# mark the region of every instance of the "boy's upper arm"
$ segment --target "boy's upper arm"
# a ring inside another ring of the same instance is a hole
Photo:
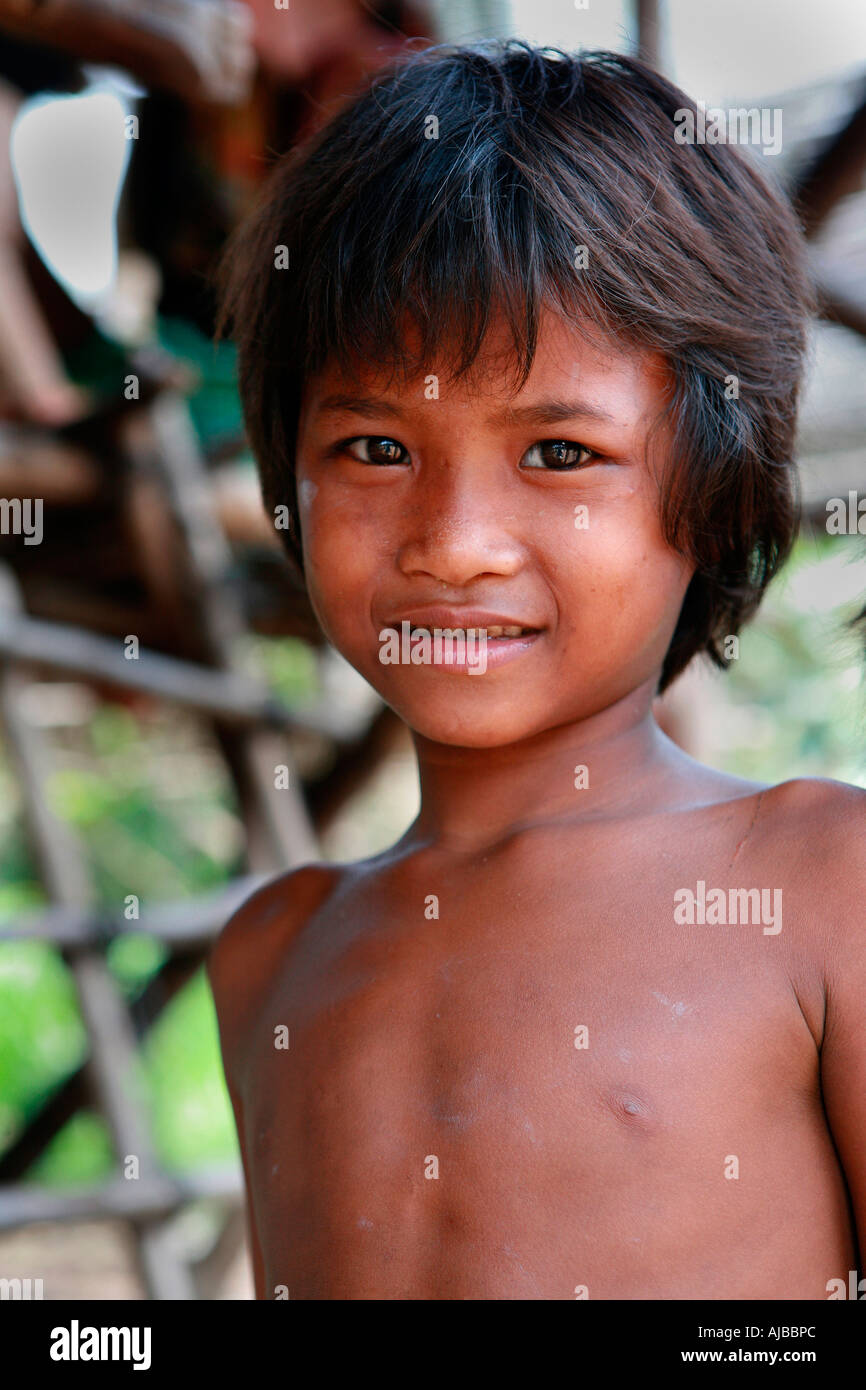
[[[310,864],[281,875],[260,887],[235,910],[217,938],[207,959],[206,968],[216,1007],[222,1053],[227,1076],[236,1085],[239,1054],[249,1021],[255,1016],[262,992],[271,983],[283,953],[336,882],[339,870],[329,865]]]
[[[825,861],[825,881],[817,886],[816,911],[827,913],[826,1014],[821,1054],[822,1093],[829,1126],[840,1158],[853,1206],[861,1253],[866,1255],[866,790],[837,783],[823,812],[832,819],[831,852]]]
[[[214,944],[205,964],[216,1010],[224,1072],[235,1119],[247,1191],[251,1249],[257,1299],[265,1299],[263,1259],[251,1203],[252,1183],[243,1116],[243,1063],[249,1026],[258,1013],[257,1005],[265,988],[272,982],[282,953],[335,883],[337,871],[331,867],[314,864],[283,874],[258,889],[233,913]]]

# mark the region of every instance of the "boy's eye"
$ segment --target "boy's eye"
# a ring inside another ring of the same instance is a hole
[[[409,460],[404,447],[397,441],[389,437],[371,436],[363,436],[355,439],[346,441],[344,447],[348,453],[362,463],[378,465],[390,465],[403,463]],[[366,451],[366,456],[355,453],[352,448],[363,447]],[[401,451],[405,458],[397,456]]]
[[[598,457],[597,453],[573,441],[551,439],[539,441],[528,450],[521,461],[521,467],[551,471],[568,471],[580,468]],[[393,438],[385,436],[361,436],[346,441],[341,447],[358,461],[369,465],[384,466],[401,465],[410,461],[406,448]]]
[[[591,450],[571,440],[541,440],[529,448],[521,462],[522,467],[545,469],[549,471],[566,471],[582,467],[599,456]]]

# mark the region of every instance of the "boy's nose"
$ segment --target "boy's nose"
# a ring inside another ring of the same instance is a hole
[[[398,566],[404,574],[427,574],[450,585],[463,586],[484,574],[513,575],[521,568],[524,547],[510,529],[509,522],[516,527],[518,517],[495,509],[494,499],[477,497],[472,503],[465,494],[431,499],[431,506],[406,518],[404,537],[398,552]]]

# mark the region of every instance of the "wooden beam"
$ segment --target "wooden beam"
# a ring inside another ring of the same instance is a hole
[[[847,120],[801,175],[792,191],[792,196],[807,236],[813,236],[835,206],[842,198],[860,187],[866,164],[866,99],[864,99]]]
[[[845,291],[824,281],[818,281],[819,311],[822,317],[828,321],[840,324],[863,336],[866,336],[866,297],[856,294],[852,286],[852,291]]]
[[[637,53],[640,58],[654,68],[658,69],[661,61],[660,18],[658,0],[636,0],[637,42]]]
[[[135,1037],[129,1013],[100,951],[79,953],[70,966],[90,1044],[85,1075],[110,1130],[115,1155],[122,1165],[134,1157],[141,1178],[121,1185],[136,1188],[139,1181],[160,1184],[160,1167],[150,1134]],[[46,891],[56,902],[78,909],[93,907],[94,891],[86,857],[72,828],[55,814],[44,792],[50,763],[41,735],[23,716],[23,695],[26,683],[20,670],[0,662],[0,719],[7,736],[9,759],[19,779],[24,816]],[[193,1298],[196,1290],[190,1273],[166,1245],[166,1233],[159,1219],[153,1219],[138,1228],[138,1253],[149,1292],[154,1299]],[[20,613],[21,594],[8,567],[1,573],[0,608],[8,619]],[[23,1194],[27,1198],[28,1188],[4,1197],[7,1205]]]
[[[264,873],[241,876],[217,891],[187,900],[145,905],[138,919],[126,920],[119,907],[116,915],[70,904],[47,904],[43,907],[16,914],[14,921],[0,925],[0,940],[47,940],[58,946],[66,954],[104,944],[118,936],[143,932],[155,936],[172,949],[182,951],[205,946],[210,943],[228,918],[244,899],[273,876]]]
[[[355,722],[328,708],[309,706],[297,709],[283,704],[260,683],[238,672],[190,662],[142,647],[136,660],[126,660],[123,641],[0,608],[0,656],[31,664],[35,668],[76,676],[90,683],[95,682],[152,695],[231,725],[249,729],[305,730],[343,741],[355,733]]]
[[[240,1199],[243,1195],[242,1177],[238,1167],[222,1165],[199,1169],[193,1174],[141,1178],[134,1181],[114,1178],[103,1184],[67,1190],[33,1184],[12,1188],[0,1187],[0,1229],[9,1230],[32,1222],[53,1221],[78,1221],[104,1218],[151,1219],[167,1217],[185,1203],[205,1198]]]
[[[91,1098],[83,1065],[67,1078],[42,1107],[27,1123],[25,1128],[0,1157],[0,1185],[18,1182],[66,1124],[78,1111],[89,1103]]]

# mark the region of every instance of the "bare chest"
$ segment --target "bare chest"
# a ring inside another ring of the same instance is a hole
[[[378,1287],[439,1277],[442,1251],[453,1246],[452,1272],[480,1258],[495,1286],[525,1290],[512,1296],[544,1296],[601,1248],[658,1264],[683,1237],[670,1213],[686,1214],[694,1233],[740,1222],[743,1239],[794,1154],[802,1163],[795,1201],[826,1202],[838,1218],[838,1178],[820,1112],[815,1045],[790,984],[780,944],[756,923],[708,927],[673,922],[673,896],[652,883],[640,903],[629,883],[595,884],[593,893],[574,894],[573,876],[552,874],[542,890],[493,874],[453,892],[420,882],[414,895],[359,894],[320,916],[275,977],[251,1036],[246,1069],[245,1119],[256,1171],[255,1195],[275,1269],[284,1266],[311,1296],[364,1296],[321,1291],[309,1262],[344,1271],[336,1280],[369,1279]],[[290,1247],[275,1232],[292,1227]]]

